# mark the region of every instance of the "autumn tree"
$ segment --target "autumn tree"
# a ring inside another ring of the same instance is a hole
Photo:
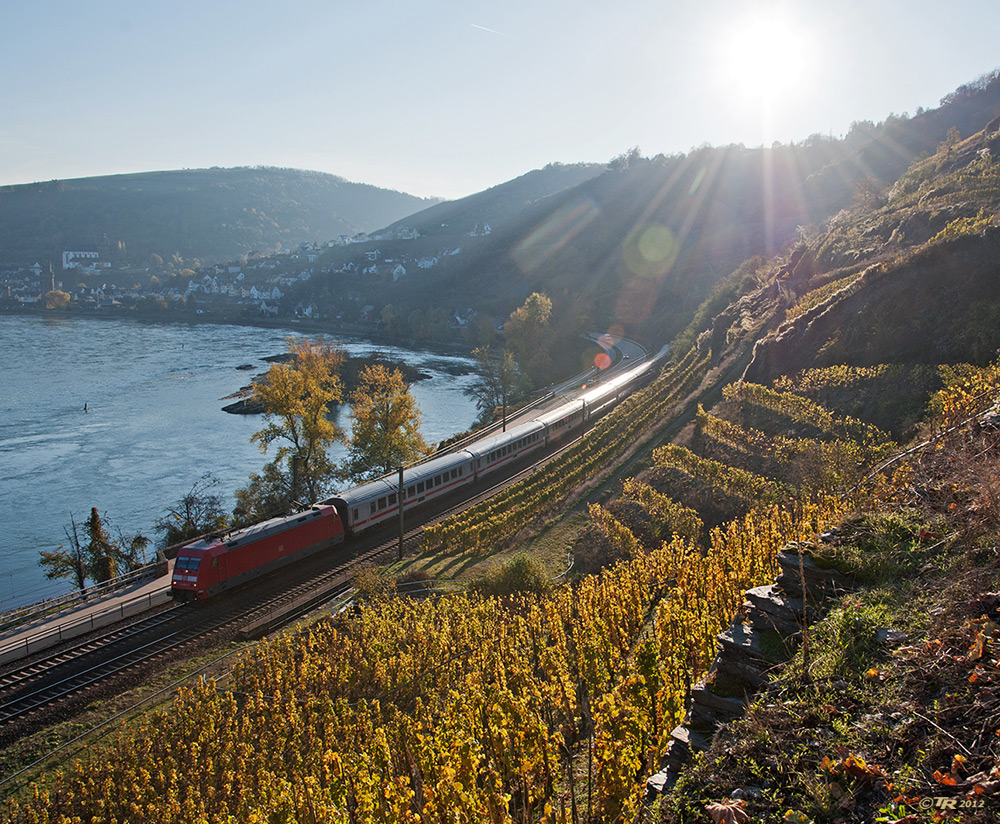
[[[401,372],[397,369],[390,370],[382,364],[365,367],[360,376],[360,384],[350,397],[352,420],[352,427],[349,454],[341,469],[342,476],[357,481],[378,477],[425,455],[429,450],[419,431],[421,414]]]
[[[265,411],[266,425],[251,437],[264,454],[272,444],[277,444],[274,458],[259,475],[251,476],[249,487],[237,492],[237,519],[244,522],[268,517],[297,503],[311,503],[321,498],[327,490],[336,468],[328,453],[329,447],[344,440],[344,433],[328,415],[329,407],[342,401],[342,387],[339,371],[345,357],[342,351],[321,338],[313,339],[289,339],[288,346],[293,358],[289,363],[275,363],[254,390]]]
[[[169,546],[193,539],[199,536],[226,527],[227,517],[219,495],[210,490],[218,484],[218,480],[207,473],[197,480],[190,490],[175,504],[169,508],[167,514],[156,521],[156,529],[161,532],[164,546]]]
[[[137,569],[146,563],[145,552],[150,540],[140,534],[127,538],[119,529],[115,538],[105,515],[103,521],[95,506],[84,525],[78,525],[71,514],[71,526],[64,529],[70,544],[70,549],[60,548],[54,551],[41,550],[39,562],[49,579],[71,578],[81,590],[86,588],[87,580],[103,583],[119,575]],[[81,526],[84,534],[84,540],[80,536]]]
[[[45,309],[64,309],[69,305],[71,298],[70,294],[61,290],[52,290],[47,292],[44,297],[45,305]]]
[[[291,507],[290,477],[280,462],[274,461],[266,464],[259,473],[251,473],[246,486],[235,491],[236,504],[232,513],[231,526],[238,527],[249,525],[286,511]]]
[[[535,292],[528,296],[524,304],[513,312],[504,327],[508,345],[519,365],[537,386],[548,382],[551,359],[552,334],[549,323],[552,310],[551,300],[543,293]]]
[[[497,409],[506,407],[509,403],[522,397],[525,391],[525,382],[524,377],[512,353],[505,348],[496,354],[491,346],[483,346],[474,350],[473,354],[479,364],[479,377],[467,391],[468,395],[475,399],[480,421],[484,423],[492,422],[496,417]]]

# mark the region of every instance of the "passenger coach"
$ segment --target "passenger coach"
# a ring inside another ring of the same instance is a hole
[[[205,597],[269,571],[307,553],[324,549],[344,540],[345,534],[355,534],[398,517],[401,505],[404,511],[446,496],[546,446],[560,442],[609,410],[634,386],[651,377],[655,365],[668,354],[667,346],[658,355],[635,367],[587,388],[581,396],[504,432],[492,434],[457,451],[405,469],[402,492],[393,473],[324,500],[305,511],[282,516],[225,535],[205,538],[180,548],[172,580],[173,594],[180,600]]]
[[[396,476],[389,475],[324,500],[322,504],[335,506],[350,533],[357,533],[398,516],[399,508],[398,481]],[[468,483],[472,483],[475,479],[471,456],[465,451],[439,457],[405,470],[403,503],[404,511],[427,501],[435,500]]]

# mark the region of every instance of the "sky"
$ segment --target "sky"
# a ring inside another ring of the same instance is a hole
[[[604,162],[637,146],[644,156],[683,153],[704,144],[760,146],[804,140],[814,134],[842,136],[852,123],[935,107],[944,95],[1000,66],[1000,4],[993,0],[798,0],[568,0],[353,0],[87,0],[6,1],[0,19],[0,184],[170,169],[261,165],[310,169],[420,196],[456,198],[488,188],[550,163]]]

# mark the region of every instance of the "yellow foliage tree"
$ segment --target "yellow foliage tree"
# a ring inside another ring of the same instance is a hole
[[[429,450],[419,431],[421,414],[400,371],[378,364],[362,369],[359,386],[350,396],[352,411],[352,430],[350,450],[341,474],[354,480],[362,480],[382,475],[424,456]]]
[[[45,309],[64,309],[69,305],[71,297],[67,292],[60,290],[52,290],[45,293]]]
[[[273,364],[264,380],[254,389],[264,408],[268,423],[251,437],[265,453],[272,443],[279,442],[274,461],[265,468],[265,476],[286,485],[288,502],[314,502],[322,496],[335,473],[335,466],[327,451],[332,444],[344,441],[344,432],[328,416],[328,407],[343,400],[339,370],[345,357],[343,352],[322,338],[312,339],[289,339],[288,346],[295,358],[288,364]]]

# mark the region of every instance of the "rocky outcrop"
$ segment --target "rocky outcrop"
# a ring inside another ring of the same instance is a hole
[[[791,658],[798,644],[802,630],[820,616],[823,602],[828,598],[854,588],[851,578],[835,570],[824,568],[812,557],[809,544],[794,544],[786,547],[777,557],[781,572],[776,583],[748,590],[742,612],[718,638],[720,648],[706,677],[691,690],[689,709],[683,723],[674,729],[661,771],[647,780],[647,795],[652,796],[669,790],[693,754],[708,748],[714,731],[719,725],[742,715],[754,695],[767,684],[774,670]]]
[[[347,357],[341,368],[341,376],[345,395],[357,388],[360,383],[360,373],[365,367],[379,365],[400,371],[408,384],[430,378],[431,376],[401,361],[394,361],[377,354],[361,357]],[[262,414],[266,411],[261,401],[254,391],[255,384],[266,379],[267,372],[254,377],[252,383],[221,399],[235,401],[223,407],[222,411],[232,414],[249,415]],[[261,358],[270,363],[289,363],[295,358],[291,352]],[[250,363],[236,367],[241,370],[254,369]],[[334,404],[329,408],[333,409],[338,404]]]
[[[1000,313],[1000,281],[997,261],[1000,250],[1000,229],[991,229],[981,235],[968,235],[927,247],[899,262],[874,264],[850,284],[815,307],[785,323],[756,343],[752,359],[744,374],[744,380],[767,384],[781,375],[792,375],[806,368],[842,364],[980,362],[1000,345],[1000,333],[994,323],[983,320]]]

